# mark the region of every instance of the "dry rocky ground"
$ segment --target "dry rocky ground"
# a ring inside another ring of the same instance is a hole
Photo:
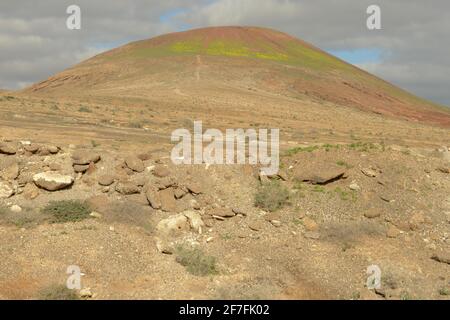
[[[56,144],[4,138],[0,145],[0,242],[0,297],[4,299],[42,298],[44,293],[65,283],[68,265],[79,265],[82,271],[83,297],[93,299],[123,298],[142,299],[228,299],[232,298],[309,299],[448,299],[450,279],[449,266],[450,224],[450,151],[447,147],[426,148],[358,142],[337,144],[314,144],[284,149],[280,174],[272,177],[260,177],[255,166],[174,166],[168,156],[170,150],[148,150],[141,148],[123,152],[102,144]],[[367,267],[374,264],[380,266],[382,273],[382,288],[373,292],[365,288]]]

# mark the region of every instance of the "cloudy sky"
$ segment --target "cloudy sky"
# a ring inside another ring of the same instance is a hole
[[[271,27],[294,35],[367,70],[418,95],[446,105],[450,105],[450,1],[446,0],[211,0],[116,0],[42,0],[38,1],[20,0],[0,0],[0,88],[15,89],[43,79],[95,54],[135,40],[142,39],[169,32],[199,27],[223,25],[247,25]],[[380,5],[382,15],[382,30],[369,31],[366,26],[366,8],[372,4]],[[70,30],[66,29],[67,7],[73,4],[80,6],[82,13],[82,30]]]

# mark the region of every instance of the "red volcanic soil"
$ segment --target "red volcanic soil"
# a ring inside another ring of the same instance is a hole
[[[205,82],[196,82],[197,87],[215,85],[219,87],[225,84],[237,89],[242,88],[244,80],[263,91],[274,93],[278,95],[291,95],[304,97],[315,101],[330,102],[339,106],[350,106],[364,111],[450,127],[450,110],[417,97],[391,84],[285,33],[269,29],[256,27],[211,27],[167,34],[147,40],[137,41],[94,57],[47,80],[30,87],[25,92],[42,94],[58,92],[70,95],[74,87],[83,94],[96,95],[96,89],[100,89],[107,83],[109,88],[115,87],[119,90],[133,83],[136,91],[140,86],[143,94],[149,90],[143,84],[161,81],[162,77],[165,82],[174,84],[184,80],[191,82],[193,74],[199,72],[198,60],[210,69],[201,75]],[[181,52],[173,49],[173,45],[179,45]],[[243,49],[244,54],[240,54],[239,49]],[[122,79],[128,79],[125,83]]]

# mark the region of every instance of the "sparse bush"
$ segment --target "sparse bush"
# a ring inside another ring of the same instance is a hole
[[[442,296],[449,296],[450,294],[450,290],[448,288],[444,287],[443,287],[439,289],[439,294]]]
[[[272,212],[282,208],[288,203],[289,199],[289,191],[278,181],[272,181],[268,184],[260,187],[255,195],[255,206]]]
[[[133,128],[139,129],[143,127],[143,123],[139,122],[130,122],[128,125],[128,127]]]
[[[92,111],[91,109],[85,106],[81,106],[78,111],[80,112],[91,113]]]
[[[312,190],[313,192],[320,193],[325,193],[326,191],[327,190],[323,187],[319,185],[314,185],[313,189]]]
[[[88,205],[84,202],[77,200],[64,200],[62,201],[53,201],[48,204],[43,210],[43,212],[52,216],[51,222],[56,223],[74,222],[83,220],[89,217],[91,211]]]
[[[297,154],[301,152],[312,152],[319,149],[319,146],[309,146],[307,147],[297,147],[289,149],[286,151],[285,156],[292,156]]]
[[[356,142],[358,143],[353,143],[349,145],[348,146],[349,149],[362,152],[368,152],[368,151],[377,149],[377,147],[375,144],[367,142],[366,143],[360,142]]]
[[[340,187],[336,187],[335,190],[336,194],[338,195],[341,200],[345,201],[349,200],[356,201],[357,199],[357,194],[353,191],[354,192],[349,192],[341,189]]]
[[[353,166],[344,161],[340,160],[335,163],[339,166],[341,166],[347,168],[347,169],[351,169]]]
[[[79,299],[78,295],[74,291],[67,288],[66,286],[62,285],[55,284],[41,290],[38,294],[38,299],[41,300],[79,300]]]
[[[212,256],[207,256],[204,252],[197,248],[189,248],[180,246],[175,250],[176,257],[176,261],[186,268],[187,271],[192,274],[198,276],[202,276],[213,275],[218,273],[216,265],[216,258]]]
[[[93,148],[95,148],[99,146],[100,146],[100,142],[99,144],[96,140],[91,140],[91,144]]]

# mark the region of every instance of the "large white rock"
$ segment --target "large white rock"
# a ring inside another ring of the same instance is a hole
[[[196,212],[192,211],[186,211],[182,213],[184,214],[183,215],[187,217],[189,221],[190,225],[191,228],[198,233],[202,234],[202,227],[204,227],[204,223],[200,214]]]
[[[73,176],[68,175],[64,175],[51,171],[41,173],[33,175],[33,179],[34,183],[39,187],[49,191],[56,191],[67,187],[73,184],[74,180]]]
[[[177,215],[174,215],[160,221],[156,228],[159,235],[164,236],[179,236],[185,232],[190,230],[190,225],[189,221],[187,217],[181,214]]]
[[[8,184],[4,182],[0,182],[0,199],[3,199],[11,197],[14,193],[14,191],[12,187]]]

